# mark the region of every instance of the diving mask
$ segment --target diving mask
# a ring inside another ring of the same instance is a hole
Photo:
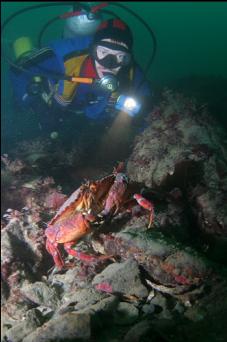
[[[131,60],[131,55],[127,50],[126,48],[118,44],[111,43],[107,42],[100,42],[99,44],[94,47],[94,51],[93,55],[95,59],[99,64],[108,69],[114,69],[118,67],[127,66],[130,64]]]

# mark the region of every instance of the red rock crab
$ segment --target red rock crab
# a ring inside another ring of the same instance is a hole
[[[45,233],[47,238],[46,243],[46,249],[53,257],[56,266],[60,269],[64,266],[64,262],[57,244],[64,244],[64,247],[67,253],[86,261],[95,261],[97,257],[87,255],[83,253],[74,250],[70,247],[77,242],[80,238],[91,232],[91,223],[98,220],[98,216],[105,217],[112,215],[116,215],[119,211],[124,210],[130,203],[130,206],[138,204],[132,196],[127,176],[121,172],[123,168],[123,163],[120,163],[116,169],[115,167],[113,173],[97,181],[88,181],[71,194],[71,195],[63,204],[49,223]],[[105,255],[98,258],[104,259],[107,258]],[[152,211],[153,209],[153,205],[151,205]]]

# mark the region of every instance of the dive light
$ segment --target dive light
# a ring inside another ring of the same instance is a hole
[[[51,19],[45,24],[43,28],[39,34],[38,41],[38,45],[40,49],[42,45],[41,42],[44,33],[49,26],[49,25],[53,23],[59,19],[68,19],[68,23],[69,27],[66,27],[71,31],[72,27],[74,32],[75,33],[87,34],[94,31],[98,22],[101,18],[102,14],[107,14],[117,18],[118,17],[113,11],[102,9],[109,5],[115,6],[126,11],[138,20],[146,28],[150,35],[152,39],[153,45],[153,51],[151,56],[144,70],[144,76],[140,83],[137,87],[138,90],[145,80],[149,69],[153,62],[156,53],[157,45],[156,38],[152,30],[146,22],[136,13],[129,8],[117,2],[104,2],[100,4],[90,7],[85,5],[85,3],[77,2],[74,5],[74,11],[65,13],[63,15],[59,15]],[[57,6],[61,5],[64,6],[69,4],[71,7],[72,2],[63,1],[63,2],[44,3],[33,6],[23,8],[14,13],[8,17],[2,25],[2,35],[5,28],[9,23],[13,19],[17,16],[24,13],[32,10],[46,7]],[[31,50],[31,45],[26,39],[22,39],[22,41],[17,42],[14,46],[15,54],[17,58],[23,55],[24,58],[24,53]],[[21,71],[29,73],[26,69],[14,62],[7,56],[4,53],[3,55],[7,60],[10,65],[16,68]],[[23,42],[26,47],[21,47]],[[87,82],[88,83],[92,83],[94,80]],[[73,33],[69,32],[69,35],[73,35]],[[107,89],[111,87],[108,84]],[[78,20],[74,18],[78,16]],[[77,24],[81,25],[79,28]],[[19,44],[19,49],[17,44],[17,43]],[[106,81],[103,83],[106,84]]]
[[[79,77],[72,77],[71,80],[73,82],[85,83],[89,84],[94,84],[102,88],[103,90],[108,91],[112,93],[116,91],[119,86],[119,82],[116,76],[115,76],[111,74],[104,75],[100,80],[96,79]],[[126,112],[129,116],[134,117],[140,111],[141,107],[141,103],[132,96],[120,95],[117,100],[117,101],[115,105],[115,109],[120,110]]]
[[[115,107],[118,111],[119,110],[126,112],[129,116],[134,117],[140,111],[141,107],[141,103],[138,102],[135,98],[130,96],[120,95],[117,100]]]

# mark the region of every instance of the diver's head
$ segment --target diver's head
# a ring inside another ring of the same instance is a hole
[[[128,66],[131,62],[131,52],[132,48],[133,40],[132,34],[128,26],[122,21],[118,19],[112,19],[103,22],[98,28],[94,36],[92,47],[92,54],[99,77],[103,77],[105,74],[110,73],[115,75],[124,67]]]

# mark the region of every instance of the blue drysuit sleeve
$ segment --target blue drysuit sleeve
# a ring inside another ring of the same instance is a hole
[[[63,74],[65,73],[64,62],[67,57],[74,53],[78,53],[83,51],[84,54],[87,49],[88,49],[92,41],[92,36],[78,36],[75,38],[63,39],[59,40],[55,40],[49,43],[50,48],[54,51],[56,58],[58,62],[61,67],[61,70]],[[60,79],[58,86],[58,94],[62,94],[63,93],[64,85],[64,81]]]
[[[81,105],[81,107],[87,117],[94,120],[104,120],[110,118],[113,112],[115,111],[114,106],[110,105],[109,107],[109,101],[111,94],[107,91],[101,90],[103,89],[93,87],[92,89],[90,85],[81,84],[77,89],[77,93],[71,105],[72,107],[76,108],[80,107],[79,102]],[[143,112],[145,107],[144,102],[147,106],[148,101],[151,97],[151,91],[149,83],[144,79],[144,75],[139,67],[136,66],[134,70],[134,76],[131,84],[126,91],[126,92],[131,90],[133,94],[135,94],[139,101],[142,102],[142,110]],[[89,93],[92,93],[94,100],[90,101],[88,97]],[[121,93],[118,94],[121,95]]]
[[[15,67],[10,67],[10,78],[12,83],[14,96],[15,99],[18,104],[25,107],[29,106],[34,99],[27,94],[27,88],[33,77],[37,75],[42,76],[50,82],[53,87],[58,81],[58,94],[62,94],[63,89],[65,72],[64,61],[65,57],[75,52],[87,50],[92,40],[92,36],[86,36],[82,37],[56,40],[49,43],[48,47],[35,52],[29,59],[29,62],[25,62],[22,66],[25,71]],[[59,103],[54,103],[55,107],[61,107]]]
[[[61,64],[63,64],[65,56],[74,52],[77,52],[87,50],[90,45],[92,41],[92,36],[79,36],[75,38],[57,40],[51,41],[48,46],[53,50],[57,58]]]

